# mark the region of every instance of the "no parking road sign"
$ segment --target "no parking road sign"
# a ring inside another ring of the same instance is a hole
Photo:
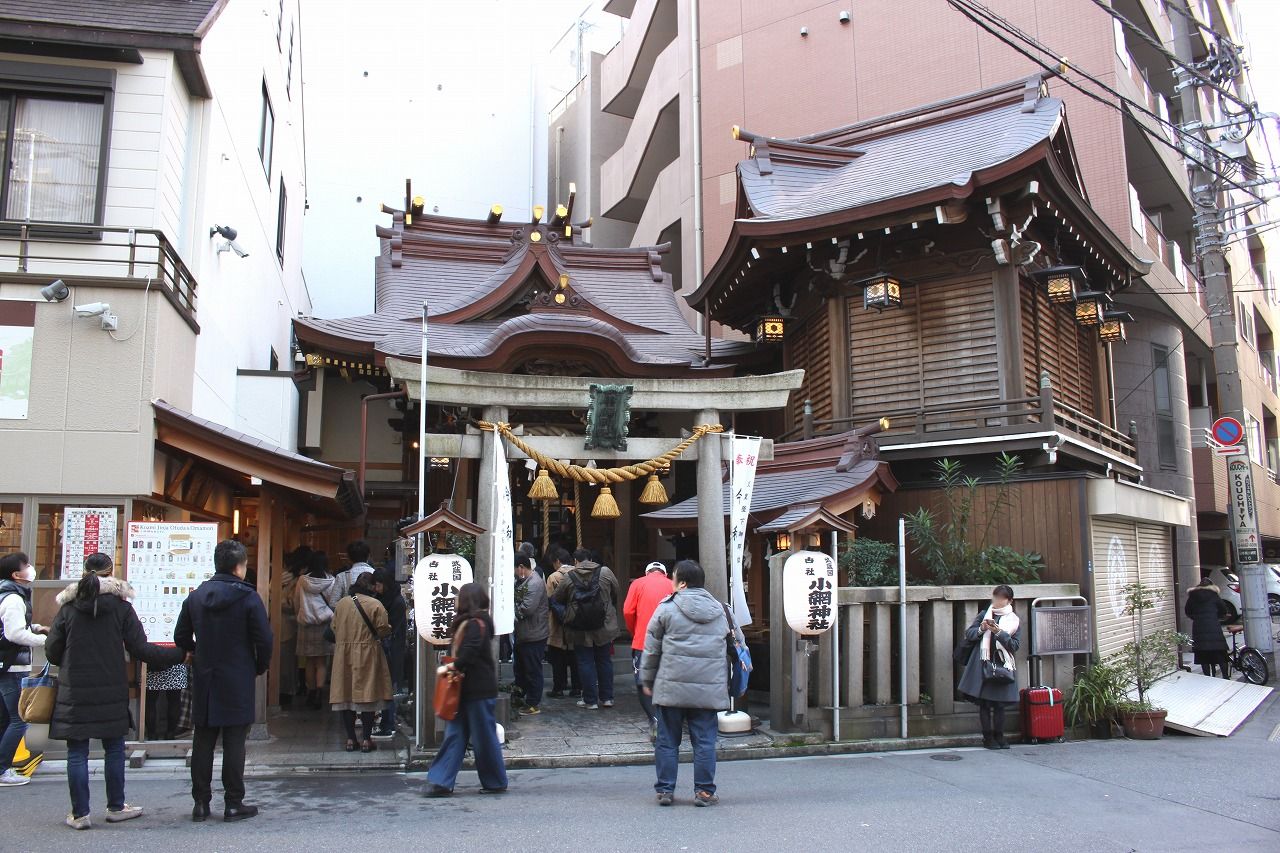
[[[1217,443],[1224,446],[1234,446],[1239,444],[1244,436],[1244,428],[1239,420],[1229,417],[1221,417],[1214,421],[1211,427],[1211,434]]]

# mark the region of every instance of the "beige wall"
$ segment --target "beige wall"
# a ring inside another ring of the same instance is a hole
[[[321,431],[321,461],[355,471],[360,455],[360,434],[361,398],[377,391],[373,386],[360,380],[346,381],[335,373],[328,376],[324,385],[323,416]],[[399,436],[388,424],[388,419],[403,416],[391,408],[390,402],[383,400],[369,403],[367,459],[369,463],[387,463],[399,465],[402,451]],[[400,481],[400,470],[371,468],[367,473],[367,480]]]
[[[74,287],[69,299],[60,303],[37,302],[29,413],[27,420],[0,420],[0,451],[7,460],[2,490],[14,493],[67,494],[150,494],[153,480],[151,399],[159,396],[180,407],[189,407],[195,335],[159,292],[116,288]],[[100,328],[100,319],[75,317],[73,305],[107,301],[120,320],[116,340]],[[40,299],[35,287],[5,283],[0,274],[0,299]]]

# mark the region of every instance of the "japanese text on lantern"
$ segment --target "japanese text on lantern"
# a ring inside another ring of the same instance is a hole
[[[457,598],[460,588],[472,580],[472,568],[469,562],[461,556],[449,554],[432,554],[422,559],[415,570],[414,581],[414,593],[416,616],[420,635],[428,642],[439,645],[447,644],[450,640],[449,630],[456,612]]]

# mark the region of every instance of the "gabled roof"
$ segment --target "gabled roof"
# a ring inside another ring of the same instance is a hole
[[[687,322],[661,264],[669,245],[609,250],[582,243],[577,226],[461,219],[429,215],[413,217],[408,225],[402,212],[392,210],[392,227],[380,227],[381,251],[375,262],[375,313],[342,319],[297,318],[294,329],[304,348],[346,354],[380,366],[388,356],[417,361],[421,345],[421,319],[424,302],[428,312],[428,359],[438,366],[509,373],[523,362],[540,358],[590,362],[606,376],[677,376],[695,368],[709,375],[729,368],[704,366],[705,340]],[[741,345],[717,340],[712,342],[712,358],[740,351]]]
[[[0,0],[0,20],[14,23],[46,23],[78,28],[140,33],[164,34],[197,37],[203,35],[206,22],[215,10],[219,11],[228,0],[56,0]],[[7,35],[17,35],[18,31],[10,29]]]
[[[752,144],[749,156],[736,167],[740,186],[739,209],[723,253],[688,300],[700,308],[728,303],[730,291],[761,286],[753,277],[770,276],[768,267],[751,270],[750,252],[849,237],[867,222],[919,214],[944,222],[940,208],[976,198],[989,187],[1002,186],[1018,175],[1038,181],[1039,191],[1071,217],[1078,230],[1104,251],[1113,269],[1144,275],[1150,267],[1113,233],[1090,206],[1076,166],[1062,100],[1048,96],[1042,77],[1036,76],[945,101],[792,140],[774,139],[739,130],[737,137]],[[731,312],[712,311],[715,320],[736,324]]]
[[[0,0],[0,49],[21,53],[77,56],[121,62],[142,63],[140,49],[174,50],[178,66],[189,91],[194,97],[209,98],[211,93],[199,59],[200,42],[229,0],[39,0]]]

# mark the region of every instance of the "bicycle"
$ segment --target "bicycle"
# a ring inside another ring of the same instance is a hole
[[[1269,669],[1265,658],[1258,650],[1244,646],[1238,646],[1237,639],[1244,629],[1242,625],[1228,625],[1227,629],[1231,636],[1232,646],[1227,655],[1227,677],[1230,678],[1232,667],[1243,674],[1247,682],[1257,685],[1265,685],[1269,679]]]

